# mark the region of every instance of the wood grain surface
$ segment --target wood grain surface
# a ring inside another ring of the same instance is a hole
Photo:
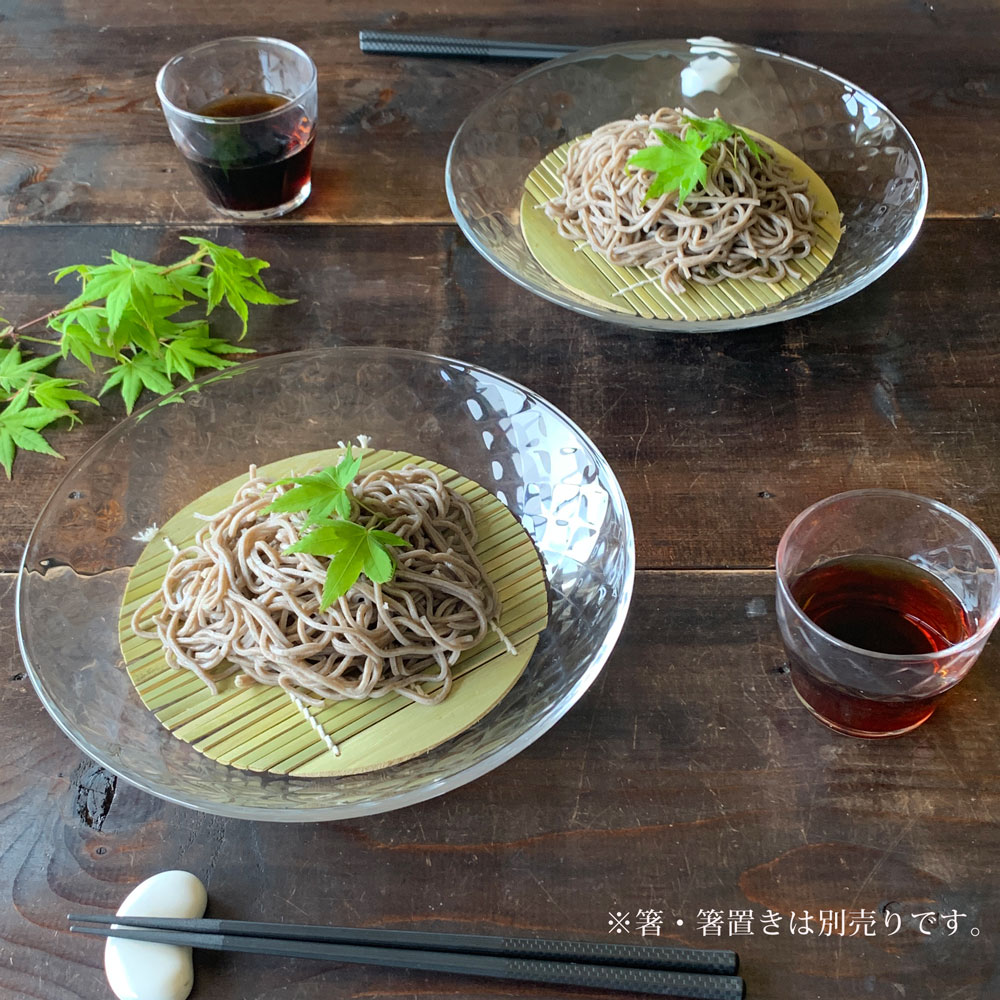
[[[0,878],[12,895],[0,914],[0,987],[9,997],[105,997],[99,944],[64,933],[64,912],[114,908],[137,881],[163,868],[184,867],[206,880],[213,916],[605,939],[609,910],[662,909],[669,941],[703,947],[698,910],[773,909],[786,915],[779,936],[722,937],[740,952],[751,998],[995,997],[1000,794],[995,753],[1000,727],[994,707],[1000,660],[994,647],[931,721],[907,739],[866,743],[837,737],[812,721],[792,693],[774,623],[770,572],[644,572],[623,639],[593,689],[556,728],[501,769],[451,794],[400,812],[333,824],[279,825],[216,819],[159,802],[94,768],[53,728],[23,676],[4,676],[0,726],[20,736],[5,743],[0,792],[4,838]],[[205,954],[198,959],[195,998],[364,997],[567,997],[572,992],[343,966]],[[789,916],[843,908],[877,913],[876,937],[791,936]],[[968,915],[959,934],[920,935],[911,914],[954,910]],[[0,657],[15,659],[10,628],[0,633]],[[885,912],[901,913],[902,929],[890,937]]]
[[[998,220],[953,222],[929,221],[909,254],[881,280],[839,305],[794,322],[720,334],[635,334],[564,311],[533,296],[490,268],[454,227],[394,226],[389,240],[385,228],[285,226],[208,228],[207,235],[270,261],[269,286],[300,301],[279,309],[255,308],[246,344],[262,354],[317,347],[377,343],[457,357],[503,373],[544,395],[594,438],[620,479],[636,525],[639,568],[762,568],[770,566],[783,527],[806,505],[836,491],[880,485],[913,490],[946,501],[1000,536],[1000,409],[996,406],[998,279],[964,265],[967,256],[989,256],[1000,234]],[[63,264],[98,260],[114,248],[145,259],[172,260],[181,246],[174,228],[18,226],[1,231],[9,265],[0,274],[0,301],[7,317],[34,317],[59,302],[47,271]],[[16,569],[27,531],[69,464],[24,452],[17,457],[13,485],[0,480],[0,495],[9,494],[7,530],[0,533],[0,569]],[[119,399],[98,410],[83,406],[84,427],[53,435],[53,442],[66,456],[78,455],[123,415]],[[70,359],[57,370],[83,377],[87,372]]]
[[[878,0],[846,7],[809,0],[784,0],[763,10],[752,0],[678,8],[612,0],[597,7],[585,0],[559,4],[558,14],[517,0],[492,0],[487,15],[462,0],[446,0],[429,11],[424,3],[402,0],[388,8],[369,2],[347,5],[310,2],[271,7],[228,0],[208,6],[189,0],[164,5],[134,4],[127,0],[67,1],[6,0],[0,34],[0,221],[160,223],[164,221],[209,222],[215,219],[170,140],[153,88],[157,70],[171,56],[195,43],[232,33],[276,35],[306,47],[319,68],[320,121],[315,155],[314,193],[296,221],[362,223],[450,221],[443,180],[448,144],[467,113],[530,63],[376,56],[360,53],[357,32],[372,29],[586,45],[715,34],[817,63],[876,95],[909,127],[928,164],[932,216],[992,217],[1000,208],[996,170],[1000,141],[995,125],[998,99],[992,4],[971,1],[933,4],[918,0]]]
[[[303,348],[374,343],[425,350],[473,361],[532,387],[573,418],[607,455],[625,490],[636,529],[639,571],[632,612],[614,654],[590,692],[552,731],[498,770],[448,795],[405,810],[331,825],[251,824],[192,812],[145,795],[91,762],[58,729],[35,696],[16,648],[15,573],[33,521],[69,466],[124,416],[119,404],[83,409],[83,427],[52,435],[66,462],[19,454],[11,483],[0,477],[0,996],[4,1000],[100,1000],[108,996],[100,943],[67,934],[66,912],[114,908],[142,878],[178,866],[206,880],[212,916],[608,940],[610,913],[630,913],[630,943],[642,943],[637,910],[663,910],[663,941],[738,949],[751,1000],[989,1000],[1000,996],[1000,719],[996,710],[1000,649],[994,639],[972,673],[923,728],[900,740],[868,742],[840,738],[814,722],[793,695],[774,617],[772,555],[783,528],[808,503],[843,489],[882,485],[938,496],[1000,538],[1000,407],[997,403],[1000,284],[991,265],[998,239],[997,4],[890,0],[834,5],[811,0],[697,5],[483,3],[301,4],[6,0],[0,10],[0,316],[26,321],[64,300],[48,273],[63,264],[97,261],[113,249],[160,261],[179,253],[178,233],[200,233],[271,261],[269,287],[300,300],[293,307],[254,310],[246,344],[265,356]],[[874,285],[835,307],[785,324],[715,335],[628,333],[544,303],[488,267],[451,222],[443,189],[444,156],[465,114],[527,64],[363,56],[356,45],[360,28],[583,44],[713,34],[778,50],[825,66],[877,95],[906,123],[925,155],[930,175],[930,218],[907,256]],[[300,212],[278,223],[238,228],[214,220],[170,143],[151,83],[167,57],[205,38],[258,31],[303,44],[319,63],[321,112],[315,194]],[[609,997],[604,994],[403,972],[203,953],[192,999]],[[819,910],[872,913],[874,936],[819,935]],[[955,934],[940,926],[920,934],[916,913],[964,913]],[[730,910],[754,911],[753,935],[728,934]],[[698,911],[723,913],[722,936],[703,936]],[[777,936],[765,935],[759,917],[769,908],[783,915]],[[814,934],[790,932],[805,910]]]

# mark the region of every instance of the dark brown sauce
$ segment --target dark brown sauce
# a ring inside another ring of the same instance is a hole
[[[290,103],[289,98],[279,94],[255,93],[245,93],[220,97],[200,107],[195,113],[207,117],[215,117],[230,118],[248,116],[270,112]]]
[[[861,555],[832,560],[807,572],[791,583],[791,593],[806,615],[827,633],[848,644],[877,653],[909,656],[939,652],[969,637],[975,631],[959,599],[930,572],[899,558]],[[879,692],[861,692],[829,682],[795,654],[789,656],[792,678],[799,696],[820,716],[843,730],[875,734],[889,734],[904,731],[924,721],[933,711],[947,684],[926,697],[908,697],[905,688],[894,693],[890,676],[896,665],[886,661],[886,682]],[[931,658],[916,668],[931,678],[941,669],[939,662]],[[913,682],[912,672],[905,683],[908,689]]]
[[[193,174],[213,204],[235,211],[259,211],[279,206],[293,200],[309,181],[315,133],[301,109],[281,94],[247,93],[220,97],[200,107],[196,113],[213,118],[240,118],[274,112],[263,119],[217,125],[218,139],[209,156],[185,155]]]
[[[860,555],[831,560],[809,571],[795,580],[791,587],[792,596],[809,618],[824,630],[842,641],[866,650],[888,654],[911,655],[939,651],[967,638],[971,632],[966,612],[957,598],[937,577],[911,562],[893,557]]]

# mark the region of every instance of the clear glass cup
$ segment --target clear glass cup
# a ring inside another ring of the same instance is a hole
[[[232,37],[202,44],[173,57],[160,69],[155,86],[173,139],[212,205],[225,216],[243,220],[266,219],[286,214],[305,202],[311,191],[311,167],[317,111],[317,77],[315,64],[303,50],[283,40],[260,37]]]
[[[895,490],[858,490],[829,497],[804,510],[787,528],[777,549],[777,615],[796,693],[815,717],[840,733],[867,738],[898,736],[915,728],[932,715],[941,697],[967,675],[1000,617],[1000,554],[984,533],[967,518],[937,501]]]

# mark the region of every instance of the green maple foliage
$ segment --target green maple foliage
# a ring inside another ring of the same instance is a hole
[[[240,340],[247,332],[249,304],[278,305],[293,302],[268,291],[260,275],[269,263],[198,237],[180,237],[196,249],[185,258],[170,265],[156,265],[112,250],[108,264],[72,265],[55,272],[56,283],[74,275],[80,284],[79,292],[67,305],[20,327],[0,318],[0,342],[8,338],[13,346],[0,349],[0,462],[10,479],[17,448],[61,457],[41,432],[60,419],[68,419],[70,428],[81,419],[71,403],[98,404],[98,400],[76,388],[81,380],[50,376],[43,371],[60,358],[74,358],[93,372],[101,362],[105,377],[98,396],[118,390],[130,414],[144,389],[160,396],[174,391],[175,378],[191,380],[200,369],[225,369],[237,364],[230,356],[253,351],[211,334],[208,318],[223,301],[241,320]],[[27,341],[55,346],[58,353],[25,357],[20,346]],[[22,331],[42,322],[58,336],[54,339],[27,336]],[[204,303],[204,316],[184,319],[198,303]]]
[[[683,138],[657,129],[653,130],[660,141],[660,145],[648,146],[635,152],[628,160],[628,165],[653,172],[655,176],[643,201],[655,199],[671,192],[677,191],[677,207],[681,207],[693,190],[704,184],[707,177],[707,163],[703,157],[711,148],[736,136],[758,161],[767,155],[748,133],[718,117],[707,119],[685,116],[688,127]]]
[[[328,557],[329,563],[321,597],[320,610],[324,610],[349,590],[363,573],[373,582],[386,583],[394,576],[395,564],[388,550],[392,547],[407,547],[410,543],[401,536],[376,527],[377,516],[371,517],[366,525],[351,520],[352,507],[349,487],[360,469],[361,457],[355,457],[350,446],[338,465],[328,467],[313,475],[280,480],[275,485],[294,484],[294,488],[278,496],[266,510],[270,512],[286,513],[307,512],[303,527],[316,527],[287,549],[286,553],[304,553]]]

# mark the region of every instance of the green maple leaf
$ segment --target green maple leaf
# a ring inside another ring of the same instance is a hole
[[[703,157],[708,150],[734,136],[738,136],[758,162],[767,155],[748,133],[719,117],[708,119],[683,116],[689,126],[683,139],[658,129],[653,130],[659,138],[661,145],[649,146],[639,150],[628,159],[627,164],[656,173],[643,202],[677,190],[677,206],[681,207],[689,194],[696,188],[704,184],[707,178],[707,165]]]
[[[684,116],[684,120],[711,146],[724,141],[735,133],[735,128],[731,124],[720,118],[705,119],[692,116]]]
[[[62,268],[54,272],[49,272],[54,275],[54,283],[57,283],[70,274],[78,274],[83,280],[87,277],[92,269],[90,265],[79,264],[77,265],[70,265]]]
[[[18,417],[17,424],[28,419],[28,428],[33,429],[32,421],[37,419],[40,411],[70,418],[71,425],[81,422],[79,416],[68,404],[72,401],[84,401],[97,404],[96,399],[72,387],[82,384],[78,379],[54,378],[42,373],[41,369],[59,359],[59,354],[22,359],[19,347],[15,346],[8,349],[0,349],[0,389],[13,394],[10,398],[11,404],[18,398],[17,406],[3,411],[11,415],[27,413],[30,417]],[[29,400],[34,401],[39,409],[25,407]]]
[[[107,343],[118,355],[128,349],[137,352],[146,352],[154,357],[159,357],[162,352],[155,319],[150,322],[148,317],[142,317],[129,306],[123,312],[115,328],[109,331],[105,339]],[[169,330],[173,326],[169,322],[162,328]]]
[[[361,525],[351,521],[342,520],[331,522],[316,529],[285,550],[289,554],[298,552],[331,557],[321,597],[320,610],[326,610],[331,604],[349,591],[363,573],[376,583],[388,583],[394,572],[395,564],[388,551],[389,547],[409,546],[409,542],[394,533]]]
[[[220,246],[202,238],[182,236],[182,239],[205,250],[214,265],[207,281],[207,315],[224,299],[241,319],[242,329],[240,340],[246,334],[248,317],[247,303],[279,305],[292,303],[296,300],[282,298],[266,290],[259,272],[271,265],[259,258],[246,257],[234,249]]]
[[[176,373],[189,380],[194,379],[196,367],[220,369],[236,366],[235,362],[219,355],[230,353],[253,353],[252,349],[240,347],[220,338],[213,338],[208,335],[208,325],[203,322],[192,324],[192,331],[175,337],[167,342],[164,349],[165,373],[170,378]]]
[[[172,306],[167,315],[177,311],[184,304],[182,295],[177,295],[174,285],[158,266],[131,258],[117,251],[111,251],[113,266],[128,268],[130,281],[128,287],[126,306],[131,308],[141,324],[152,332],[157,319],[163,315],[157,304],[157,298],[169,300]],[[109,319],[109,326],[113,333],[116,326]],[[111,299],[109,295],[108,301],[109,317],[111,309]]]
[[[19,347],[14,346],[6,349],[0,349],[0,388],[8,392],[15,392],[20,390],[37,378],[37,373],[58,359],[58,355],[39,356],[23,359]]]
[[[31,385],[29,392],[39,406],[69,418],[72,426],[81,422],[80,417],[70,406],[70,402],[78,401],[99,405],[97,399],[72,387],[82,384],[80,380],[42,376],[41,380]]]
[[[106,299],[105,311],[108,328],[114,332],[131,297],[132,279],[131,268],[123,264],[114,263],[89,269],[87,273],[82,274],[83,288],[80,294],[69,303],[66,308],[72,309]]]
[[[131,309],[140,324],[152,330],[157,314],[155,303],[156,296],[164,296],[175,301],[173,312],[183,305],[183,292],[162,273],[164,269],[150,263],[131,258],[117,251],[111,251],[111,263],[95,267],[76,267],[64,268],[55,275],[57,281],[71,273],[79,274],[83,283],[81,293],[67,305],[66,309],[72,309],[105,299],[105,319],[110,333],[115,333],[127,308]]]
[[[175,287],[182,293],[190,294],[203,300],[208,298],[208,276],[202,273],[202,262],[196,262],[171,272],[171,279]]]
[[[50,328],[61,334],[60,347],[61,356],[65,358],[71,354],[92,371],[94,371],[93,354],[106,357],[113,357],[116,352],[106,344],[106,335],[100,330],[105,311],[101,308],[91,305],[65,310],[49,322]]]
[[[173,389],[173,384],[165,372],[165,361],[142,353],[124,359],[110,370],[109,375],[98,395],[102,396],[112,388],[118,386],[125,402],[127,413],[131,413],[137,399],[144,387],[158,394],[170,393]]]
[[[746,131],[718,117],[706,119],[689,116],[684,116],[684,120],[708,142],[710,146],[723,142],[733,136],[738,136],[745,144],[751,153],[759,163],[768,155]]]
[[[352,449],[348,446],[346,453],[337,465],[328,467],[315,474],[279,480],[275,485],[294,484],[295,488],[281,495],[267,508],[267,512],[285,513],[307,511],[304,527],[318,524],[335,514],[345,520],[350,517],[351,505],[347,488],[356,476],[360,468],[362,458],[353,456]]]
[[[95,368],[92,355],[108,358],[117,357],[118,351],[113,347],[108,346],[105,336],[92,332],[79,323],[71,323],[66,325],[62,332],[61,349],[63,358],[71,354],[93,372]]]
[[[368,558],[365,563],[364,572],[373,582],[384,583],[392,579],[395,569],[395,564],[388,552],[388,547],[409,547],[410,543],[395,533],[375,528],[368,528]]]
[[[655,199],[673,191],[677,191],[677,206],[682,206],[685,199],[697,186],[704,184],[707,176],[707,166],[703,159],[703,155],[710,145],[695,129],[689,129],[684,140],[658,129],[653,129],[662,145],[645,147],[629,157],[628,165],[651,171],[657,174],[643,201]]]
[[[30,398],[28,389],[21,389],[0,412],[0,462],[10,480],[12,473],[12,466],[17,448],[41,453],[60,458],[64,457],[52,447],[39,431],[66,414],[59,411],[40,406],[28,406]]]

